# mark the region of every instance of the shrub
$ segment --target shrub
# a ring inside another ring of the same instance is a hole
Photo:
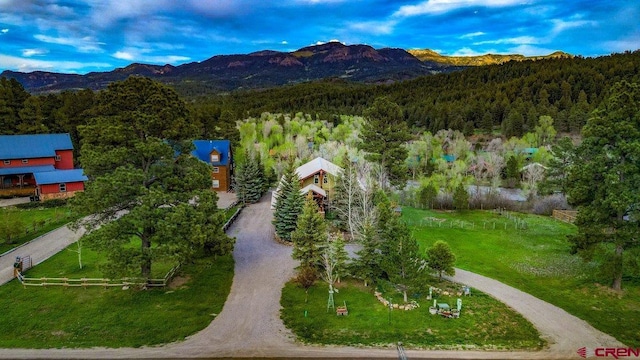
[[[21,204],[17,204],[16,207],[22,209],[45,208],[50,208],[61,207],[67,205],[68,199],[53,199],[46,201],[35,201]]]

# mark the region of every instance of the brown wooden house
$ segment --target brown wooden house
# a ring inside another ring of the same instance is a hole
[[[230,191],[231,189],[233,170],[233,159],[230,140],[194,140],[195,149],[191,154],[204,162],[212,165],[211,180],[212,178],[211,186],[214,191]]]

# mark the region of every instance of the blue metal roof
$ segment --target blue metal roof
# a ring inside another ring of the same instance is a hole
[[[13,167],[0,167],[0,176],[9,175],[27,174],[39,172],[50,172],[55,170],[54,165],[42,165],[40,166],[35,166]]]
[[[56,150],[72,150],[73,146],[69,134],[42,134],[20,135],[0,135],[0,159],[22,159],[48,157],[54,157]]]
[[[45,172],[34,173],[35,180],[38,185],[49,184],[67,183],[72,182],[88,181],[88,179],[83,173],[83,169],[73,169],[71,170],[60,170]]]
[[[451,163],[449,162],[454,162],[456,160],[456,156],[451,154],[444,154],[446,155],[442,155],[442,157],[446,162]]]
[[[190,153],[202,161],[215,166],[224,166],[229,165],[230,160],[229,156],[231,147],[229,140],[194,140],[193,142],[195,149]],[[216,150],[220,155],[220,161],[216,162],[210,162],[210,155],[213,150]]]

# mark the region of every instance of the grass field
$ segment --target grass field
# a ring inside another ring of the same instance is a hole
[[[77,244],[72,244],[54,256],[49,260],[44,262],[26,272],[24,276],[32,278],[46,277],[55,278],[100,278],[105,277],[100,269],[102,264],[106,261],[105,257],[85,246],[81,250],[82,269],[80,268],[78,259]],[[151,278],[160,279],[164,277],[170,269],[176,265],[174,262],[166,262],[157,261],[153,262]],[[139,271],[128,276],[135,277],[139,276]]]
[[[421,307],[408,311],[395,309],[391,311],[374,297],[372,290],[352,281],[339,284],[339,292],[334,295],[335,305],[342,305],[346,302],[349,312],[348,316],[337,316],[334,309],[327,311],[328,287],[325,283],[318,282],[309,290],[308,302],[305,302],[305,290],[293,283],[288,283],[283,290],[281,303],[283,307],[282,316],[284,323],[304,342],[325,344],[379,346],[393,346],[400,341],[407,347],[416,348],[447,349],[540,349],[544,344],[535,328],[521,316],[491,297],[476,291],[469,297],[464,297],[461,318],[451,319],[429,314],[430,302],[422,295],[418,301]],[[392,303],[403,302],[400,293],[388,292],[384,297],[393,296]],[[442,296],[437,302],[446,302],[455,307],[456,297]],[[433,283],[440,288],[443,284]]]
[[[75,219],[67,206],[52,208],[18,209],[13,207],[5,208],[0,208],[0,221],[9,224],[18,224],[20,235],[8,241],[4,233],[0,235],[0,254],[57,228]]]
[[[621,294],[608,290],[606,279],[598,279],[593,264],[585,264],[578,256],[569,254],[569,244],[565,236],[575,232],[575,227],[547,217],[512,213],[507,215],[486,211],[451,212],[429,211],[403,207],[403,217],[411,225],[415,237],[425,249],[437,240],[447,241],[458,258],[455,266],[496,279],[558,306],[585,320],[598,329],[615,337],[626,345],[634,347],[640,346],[640,328],[637,324],[640,320],[640,279],[627,277],[624,284],[625,289]]]
[[[95,287],[86,288],[42,287],[23,287],[15,280],[0,288],[0,307],[3,311],[0,322],[0,348],[123,347],[137,347],[179,341],[207,326],[221,310],[230,290],[233,276],[233,259],[231,255],[212,259],[197,260],[194,264],[184,265],[170,288],[145,290]],[[92,254],[85,250],[85,271],[77,270],[76,254],[69,251],[64,251],[25,274],[29,276],[44,276],[65,275],[70,277],[91,276],[99,274]],[[163,273],[159,266],[153,273]]]

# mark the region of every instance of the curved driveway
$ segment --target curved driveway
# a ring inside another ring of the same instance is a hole
[[[229,230],[230,235],[237,238],[234,256],[236,261],[234,279],[229,297],[222,311],[208,327],[181,342],[160,346],[135,349],[52,349],[48,350],[0,349],[0,358],[163,358],[217,358],[240,357],[299,358],[398,358],[396,349],[383,349],[319,346],[308,346],[296,343],[293,336],[283,325],[279,318],[281,290],[284,284],[294,273],[295,262],[291,258],[291,248],[274,242],[269,199],[266,195],[260,203],[247,207]],[[428,358],[468,358],[491,359],[515,358],[522,359],[579,358],[576,352],[580,347],[623,346],[613,338],[596,330],[585,322],[548,303],[494,280],[459,269],[453,280],[469,285],[493,296],[509,305],[533,323],[550,345],[546,350],[534,352],[450,351],[406,350],[409,359]]]

